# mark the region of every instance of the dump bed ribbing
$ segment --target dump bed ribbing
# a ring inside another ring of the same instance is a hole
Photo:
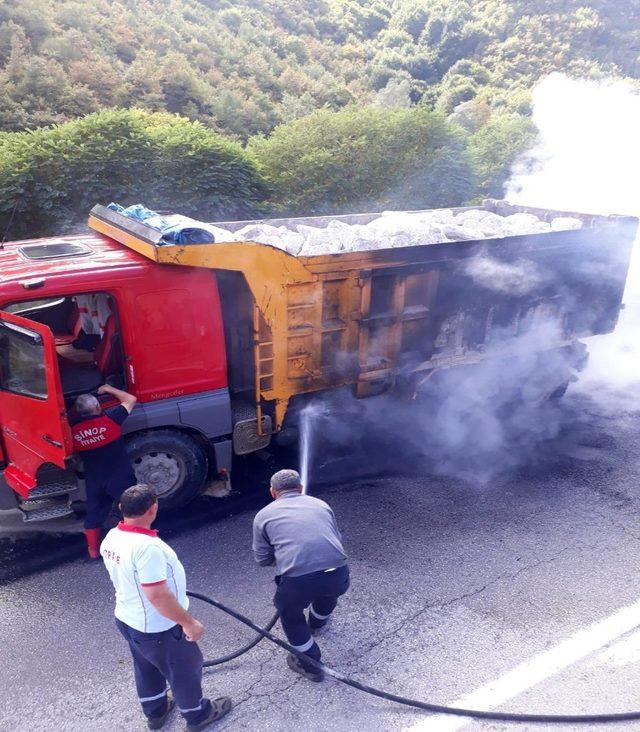
[[[515,206],[501,201],[487,201],[482,206],[501,215],[523,212],[548,220],[559,215],[577,217],[584,225],[577,230],[311,256],[295,257],[275,247],[250,241],[186,245],[159,245],[161,233],[98,205],[90,215],[90,226],[161,264],[194,266],[240,273],[253,295],[253,314],[256,404],[272,404],[276,427],[282,425],[288,402],[295,395],[353,383],[361,394],[394,379],[399,370],[425,371],[473,363],[488,354],[487,346],[498,328],[512,327],[515,337],[531,315],[542,307],[559,323],[558,336],[547,347],[564,347],[577,338],[613,330],[617,319],[637,220],[630,217],[592,215]],[[346,216],[262,220],[275,225],[305,222],[320,227],[334,220],[362,223],[380,214],[362,214]],[[237,230],[250,222],[218,222],[216,226]]]

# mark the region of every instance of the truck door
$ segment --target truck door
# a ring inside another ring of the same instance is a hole
[[[6,312],[0,312],[0,421],[5,463],[4,477],[9,486],[26,499],[36,483],[36,474],[42,463],[51,463],[64,469],[66,458],[72,454],[72,438],[67,420],[58,367],[58,361],[53,334],[47,326]]]

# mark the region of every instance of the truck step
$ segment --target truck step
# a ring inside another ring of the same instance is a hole
[[[38,500],[30,500],[23,502],[20,508],[23,515],[23,522],[29,522],[41,521],[59,518],[73,514],[74,512],[66,502],[61,502],[54,499],[42,499]]]
[[[272,431],[272,424],[271,417],[267,415],[262,415],[262,434],[258,434],[258,422],[256,418],[239,421],[234,424],[232,440],[234,452],[238,455],[242,455],[258,451],[267,447],[271,441]]]
[[[232,439],[234,452],[238,455],[242,455],[255,452],[268,446],[271,440],[272,432],[272,426],[271,417],[267,415],[262,415],[262,434],[258,434],[258,428],[256,412],[256,406],[249,401],[241,398],[232,400],[233,435]]]
[[[30,491],[28,501],[50,498],[67,495],[78,490],[77,485],[66,483],[47,483],[49,484],[39,485]]]

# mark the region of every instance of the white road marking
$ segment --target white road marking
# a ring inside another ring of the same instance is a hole
[[[594,662],[596,664],[618,667],[640,664],[640,631],[636,631],[627,636],[604,650],[595,657]]]
[[[481,686],[470,693],[457,699],[448,706],[483,710],[492,710],[588,656],[630,631],[640,627],[640,600],[632,605],[622,608],[612,615],[577,632],[557,645],[530,658],[500,677]],[[425,718],[417,723],[405,728],[409,732],[454,732],[463,728],[470,724],[471,718],[437,715]],[[548,713],[558,712],[577,713],[581,710],[559,709]]]

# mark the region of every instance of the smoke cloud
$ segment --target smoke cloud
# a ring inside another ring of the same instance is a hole
[[[533,120],[539,131],[538,143],[516,163],[512,176],[506,187],[506,198],[512,202],[562,210],[604,214],[635,214],[640,208],[638,174],[640,167],[640,142],[637,131],[640,123],[640,95],[630,84],[620,81],[594,81],[573,80],[561,74],[552,74],[537,86],[533,94]]]
[[[608,80],[598,82],[570,79],[562,74],[553,74],[539,84],[533,95],[533,119],[539,131],[539,143],[518,161],[506,189],[506,198],[513,202],[535,206],[602,214],[626,214],[640,216],[640,92],[628,82]],[[617,411],[621,405],[618,395],[629,408],[629,389],[640,404],[640,245],[636,240],[624,298],[625,306],[614,334],[589,339],[590,360],[588,368],[574,388],[596,396],[603,387],[607,394],[601,405],[604,409]]]
[[[561,339],[563,327],[547,302],[536,308],[518,328],[494,326],[487,334],[479,363],[460,369],[439,369],[425,377],[419,389],[402,400],[389,396],[357,400],[342,394],[316,399],[301,416],[307,427],[308,445],[323,440],[324,448],[317,447],[311,462],[334,473],[342,465],[366,464],[372,472],[399,466],[456,476],[482,485],[501,472],[537,459],[546,442],[561,432],[566,413],[558,400],[569,384],[569,395],[581,390],[600,400],[601,409],[614,410],[622,406],[615,394],[623,394],[628,412],[629,390],[636,390],[640,405],[640,348],[637,336],[640,323],[640,259],[637,245],[625,295],[626,306],[615,334],[587,339],[592,360],[577,380],[575,352],[544,349]],[[539,130],[537,145],[518,160],[504,194],[510,202],[543,208],[607,215],[640,213],[640,187],[637,183],[640,160],[640,96],[630,85],[617,81],[580,81],[555,73],[540,83],[533,94],[533,119]],[[520,297],[543,286],[554,274],[523,258],[506,263],[485,253],[462,265],[464,276],[486,291]],[[606,280],[607,273],[590,261],[573,261],[573,270]],[[436,336],[436,345],[447,342],[447,332]]]
[[[301,414],[302,446],[302,466],[312,491],[318,474],[325,479],[343,478],[345,474],[378,474],[391,471],[452,475],[482,486],[497,474],[534,459],[541,442],[555,437],[562,427],[562,415],[556,398],[563,394],[567,384],[578,377],[563,351],[546,349],[549,343],[559,343],[562,325],[547,312],[532,313],[527,330],[515,338],[508,329],[495,329],[486,345],[485,357],[469,367],[429,371],[418,388],[402,394],[396,392],[360,399],[341,391],[314,398]]]
[[[534,263],[521,260],[514,262],[503,262],[495,259],[486,253],[485,255],[471,259],[464,266],[465,272],[474,282],[489,290],[518,296],[530,293],[542,284],[545,278],[543,274]]]

